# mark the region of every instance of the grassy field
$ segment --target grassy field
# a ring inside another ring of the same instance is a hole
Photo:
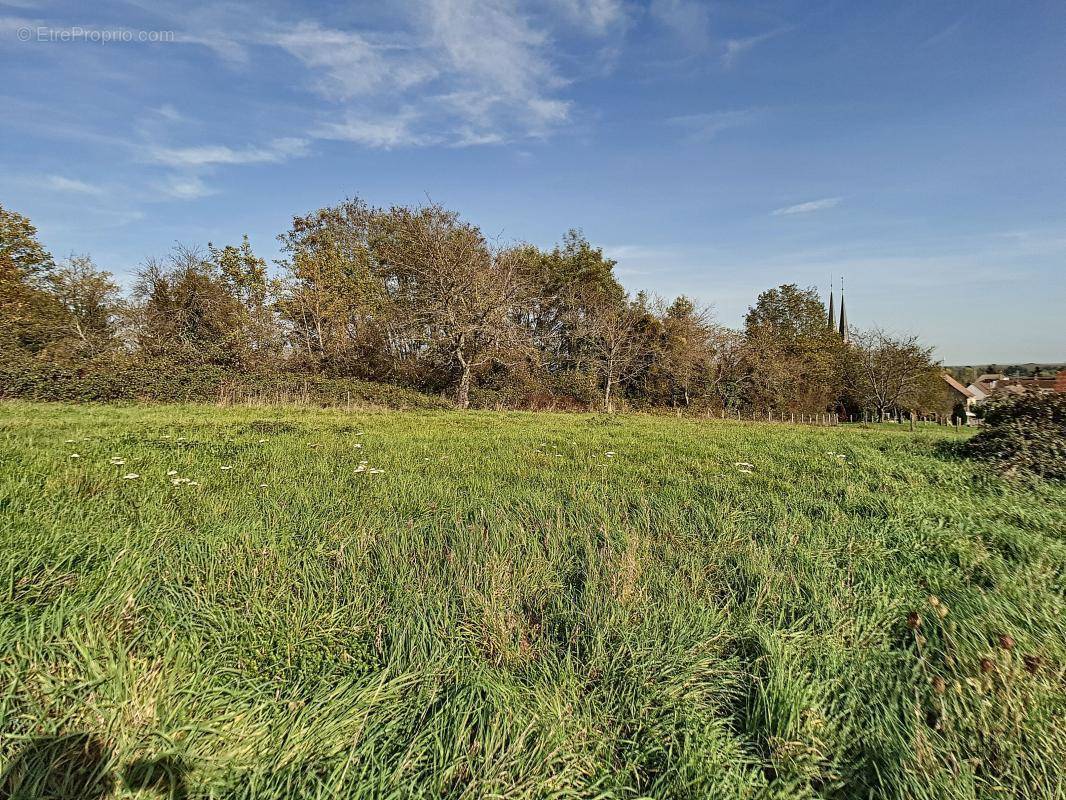
[[[951,430],[822,428],[660,418],[440,412],[370,413],[187,406],[85,407],[7,403],[0,413],[0,796],[232,798],[1045,798],[1066,796],[1066,487],[1050,484],[1014,485],[983,475],[951,454]]]

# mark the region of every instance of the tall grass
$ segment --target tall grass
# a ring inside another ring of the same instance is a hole
[[[1066,489],[1054,484],[1013,485],[977,472],[943,446],[954,434],[937,428],[860,430],[636,417],[440,412],[382,413],[202,407],[80,407],[17,403],[0,405],[0,792],[17,797],[494,798],[1047,798],[1065,795]]]

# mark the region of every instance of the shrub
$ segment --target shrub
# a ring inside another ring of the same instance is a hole
[[[75,402],[140,401],[167,402],[283,403],[305,403],[324,406],[373,406],[398,409],[438,409],[454,407],[449,400],[395,385],[354,379],[280,372],[241,374],[216,365],[183,363],[162,358],[144,358],[123,354],[107,354],[91,359],[56,359],[34,356],[23,351],[0,347],[0,398],[19,398],[43,401]]]
[[[1066,394],[1029,394],[993,402],[986,406],[984,414],[984,429],[967,444],[967,452],[974,457],[991,463],[1006,474],[1027,473],[1060,480],[1066,478]]]

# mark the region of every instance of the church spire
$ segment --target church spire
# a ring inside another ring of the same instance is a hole
[[[849,341],[849,334],[846,316],[844,295],[843,278],[841,278],[841,298],[840,307],[839,330],[839,334],[841,338],[845,343]]]
[[[836,328],[836,321],[834,303],[833,284],[831,279],[831,287],[829,299],[827,328],[833,332]]]

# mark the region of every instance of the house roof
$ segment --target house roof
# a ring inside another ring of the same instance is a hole
[[[960,383],[949,374],[947,373],[942,373],[941,378],[952,388],[964,396],[969,397],[973,397],[974,393]]]

